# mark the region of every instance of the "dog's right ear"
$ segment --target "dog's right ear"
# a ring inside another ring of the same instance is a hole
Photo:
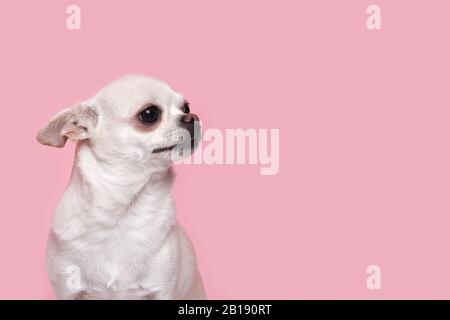
[[[67,139],[78,140],[83,140],[91,137],[98,121],[98,113],[94,108],[83,105],[76,105],[71,108],[65,109],[60,112],[49,121],[47,125],[38,132],[37,139],[40,144],[61,148],[65,145]]]

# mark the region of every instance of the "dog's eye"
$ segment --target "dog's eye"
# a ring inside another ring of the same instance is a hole
[[[139,117],[140,121],[144,123],[149,124],[156,122],[159,118],[161,112],[159,108],[155,106],[150,106],[146,108],[139,114]]]
[[[187,102],[186,101],[183,105],[182,111],[187,114],[190,113],[189,103]]]

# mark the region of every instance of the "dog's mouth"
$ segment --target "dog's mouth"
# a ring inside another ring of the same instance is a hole
[[[175,144],[171,146],[165,147],[161,147],[153,149],[152,153],[156,153],[156,154],[170,151],[174,149],[177,145],[181,145],[183,143],[178,143],[180,144]],[[197,141],[193,138],[191,138],[188,143],[190,144],[190,147],[192,151],[195,148],[196,144]]]
[[[168,147],[162,147],[153,149],[152,153],[161,153],[169,151],[170,151],[178,144],[173,145]]]

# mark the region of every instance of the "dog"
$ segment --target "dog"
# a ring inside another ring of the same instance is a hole
[[[186,233],[176,219],[174,200],[170,192],[174,177],[171,167],[174,161],[192,152],[198,144],[200,128],[198,116],[190,112],[189,104],[182,95],[160,80],[140,75],[129,75],[118,79],[101,90],[89,100],[77,104],[58,113],[37,133],[37,141],[44,145],[62,148],[68,139],[76,142],[75,158],[69,184],[54,214],[47,249],[47,265],[50,280],[57,299],[201,299],[206,298],[193,247]]]

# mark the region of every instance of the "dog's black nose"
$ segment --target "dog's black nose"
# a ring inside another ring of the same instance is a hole
[[[190,114],[184,114],[180,119],[180,125],[189,132],[190,138],[193,144],[194,138],[200,134],[200,131],[199,118],[197,115],[189,113]]]
[[[197,115],[189,113],[182,116],[180,120],[182,125],[184,126],[189,125],[187,126],[193,125],[195,121],[199,121],[199,119]]]

